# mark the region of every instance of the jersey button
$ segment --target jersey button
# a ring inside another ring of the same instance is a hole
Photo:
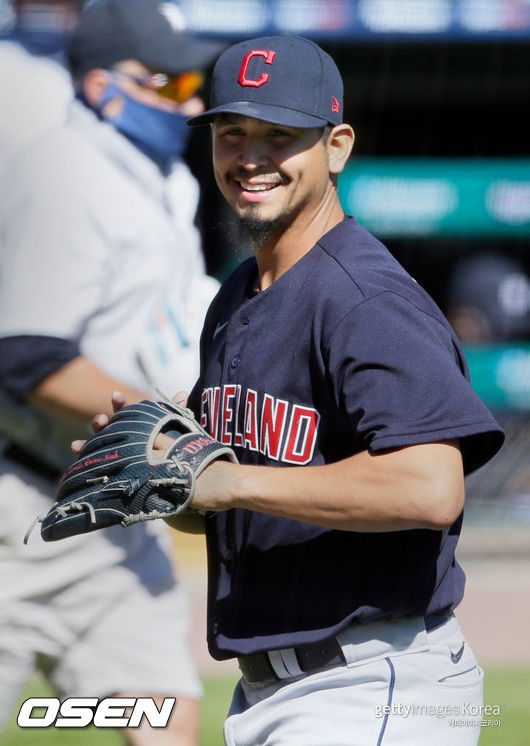
[[[240,358],[239,354],[235,354],[237,355],[234,355],[231,361],[231,368],[233,369],[237,368],[240,362]]]
[[[214,622],[212,625],[212,631],[214,635],[217,635],[219,631],[219,626],[217,622]]]
[[[241,320],[241,324],[245,326],[247,326],[249,323],[249,319],[247,317],[243,317]]]

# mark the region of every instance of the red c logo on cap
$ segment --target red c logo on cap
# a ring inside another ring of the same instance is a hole
[[[268,81],[269,77],[269,73],[262,73],[259,79],[250,79],[246,77],[246,75],[250,61],[254,57],[265,57],[265,64],[272,64],[272,63],[277,52],[270,50],[252,50],[245,55],[239,72],[238,81],[241,86],[260,87]]]

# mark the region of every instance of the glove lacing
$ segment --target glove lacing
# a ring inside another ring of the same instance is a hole
[[[86,508],[89,513],[91,524],[96,523],[96,516],[94,507],[90,502],[74,500],[66,505],[54,508],[62,518],[66,518],[69,512],[80,511]],[[129,479],[103,487],[102,492],[107,492],[116,490],[126,492],[130,497],[139,489],[139,479]],[[164,517],[164,513],[154,510],[149,513],[141,511],[137,514],[126,517],[120,522],[122,526],[126,527],[135,523],[144,521],[148,518],[153,519]],[[176,487],[187,484],[188,480],[186,477],[169,477],[157,479],[150,479],[146,481],[155,487]],[[187,463],[179,461],[176,457],[171,456],[173,463],[168,464],[168,468],[177,468],[180,473],[186,471],[190,473],[194,484],[192,471]],[[43,522],[47,514],[40,514],[33,520],[24,537],[23,543],[27,544],[36,525]],[[88,484],[106,483],[110,481],[108,476],[85,479]]]

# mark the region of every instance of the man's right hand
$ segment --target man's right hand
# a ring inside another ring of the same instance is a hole
[[[110,418],[106,413],[99,413],[91,420],[91,426],[94,433],[100,432],[109,424]],[[127,398],[123,392],[116,390],[111,397],[111,404],[113,413],[120,411],[123,407],[127,406]],[[155,441],[155,450],[159,450],[164,453],[166,452],[172,443],[172,439],[168,435],[160,434]],[[186,406],[188,398],[188,393],[184,391],[180,391],[173,397],[173,401],[184,407]],[[74,440],[71,445],[72,451],[77,454],[79,453],[86,441],[87,440]]]

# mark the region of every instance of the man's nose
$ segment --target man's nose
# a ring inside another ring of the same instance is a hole
[[[269,156],[267,144],[260,138],[248,137],[243,140],[241,146],[241,150],[239,156],[239,163],[246,169],[251,170],[257,167],[265,165],[269,162]]]

